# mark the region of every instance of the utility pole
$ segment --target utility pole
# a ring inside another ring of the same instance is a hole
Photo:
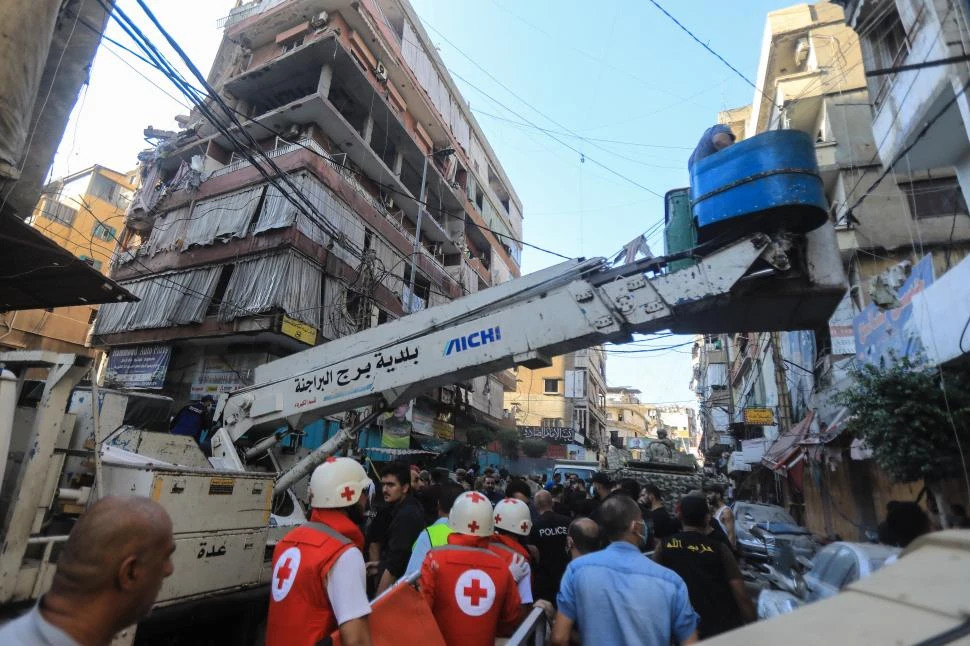
[[[780,332],[771,332],[770,337],[774,358],[776,387],[778,391],[778,417],[779,435],[788,431],[792,425],[792,416],[793,414],[790,393],[788,389],[785,372],[784,361],[781,351],[780,336]]]

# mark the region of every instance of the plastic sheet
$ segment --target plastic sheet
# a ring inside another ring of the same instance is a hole
[[[94,326],[94,334],[107,334],[138,329],[148,329],[202,322],[222,266],[214,266],[186,271],[163,274],[121,284],[140,300],[132,303],[112,303],[101,306]]]
[[[289,316],[313,326],[317,326],[321,304],[321,288],[322,270],[301,255],[290,252],[243,260],[236,263],[219,310],[219,320],[226,321],[279,308]]]
[[[189,205],[158,216],[155,221],[146,248],[147,252],[153,256],[162,251],[175,250],[181,250],[190,216]]]
[[[240,238],[245,237],[264,187],[260,185],[196,203],[186,227],[182,248],[186,249],[193,245],[210,245],[218,239]]]

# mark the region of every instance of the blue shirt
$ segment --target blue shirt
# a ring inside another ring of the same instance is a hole
[[[47,621],[40,612],[40,600],[30,611],[0,627],[0,644],[6,644],[22,646],[79,646],[79,643],[63,631]]]
[[[734,135],[729,126],[722,124],[718,124],[707,129],[703,134],[700,140],[691,155],[688,161],[688,170],[692,171],[694,164],[702,159],[714,154],[718,151],[713,142],[714,136],[721,133],[729,135],[733,141]]]
[[[669,646],[674,639],[683,643],[695,630],[699,619],[690,604],[686,585],[677,574],[642,555],[634,545],[623,541],[612,543],[603,550],[585,555],[571,562],[563,577],[557,599],[558,610],[576,623],[584,644],[601,644],[613,646]]]
[[[411,556],[409,560],[405,571],[405,575],[420,571],[426,555],[431,548],[431,540],[427,531],[422,530],[415,543],[412,549]],[[448,518],[440,518],[433,523],[433,525],[447,524]]]

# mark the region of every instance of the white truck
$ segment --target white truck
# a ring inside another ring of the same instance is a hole
[[[833,228],[828,224],[808,233],[792,236],[746,235],[709,250],[698,248],[689,267],[668,271],[668,257],[644,260],[613,268],[602,258],[566,262],[510,282],[263,365],[255,371],[255,384],[222,397],[217,405],[218,429],[212,437],[212,457],[207,459],[193,440],[124,423],[131,395],[92,387],[86,404],[77,401],[77,386],[90,370],[85,358],[41,352],[0,353],[0,450],[8,455],[0,498],[6,501],[0,557],[0,611],[9,615],[29,606],[48,588],[72,515],[82,512],[85,502],[110,494],[150,496],[163,504],[172,516],[176,535],[175,574],[164,582],[153,616],[139,627],[139,643],[170,643],[189,630],[199,642],[246,644],[258,641],[265,611],[272,547],[288,526],[305,521],[299,484],[318,464],[383,412],[428,390],[517,365],[545,366],[553,356],[598,344],[627,342],[635,334],[668,329],[681,332],[811,329],[827,321],[846,288]],[[317,419],[351,411],[356,420],[313,451],[281,451],[279,441]],[[41,383],[36,402],[25,401],[25,384]],[[81,467],[88,470],[86,480],[75,477]]]

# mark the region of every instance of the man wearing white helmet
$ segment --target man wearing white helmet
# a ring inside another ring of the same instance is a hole
[[[529,505],[516,498],[504,498],[496,503],[493,515],[495,532],[491,538],[489,549],[505,560],[516,581],[522,604],[530,606],[533,602],[531,556],[528,550],[520,541],[519,537],[529,536],[533,525]]]
[[[343,645],[367,646],[371,644],[368,617],[371,610],[366,594],[365,567],[363,556],[364,538],[358,526],[363,517],[362,496],[369,483],[366,473],[357,462],[349,458],[329,458],[314,470],[309,484],[311,513],[310,522],[291,531],[275,546],[273,557],[273,570],[270,586],[271,595],[267,623],[266,646],[313,646],[338,629]]]
[[[493,532],[493,510],[487,498],[479,492],[465,492],[457,498],[450,511],[448,525],[454,531],[448,538],[448,544],[429,551],[422,565],[420,583],[421,592],[430,607],[446,643],[464,646],[494,646],[496,637],[511,635],[520,619],[520,599],[515,580],[504,560],[487,548]]]

